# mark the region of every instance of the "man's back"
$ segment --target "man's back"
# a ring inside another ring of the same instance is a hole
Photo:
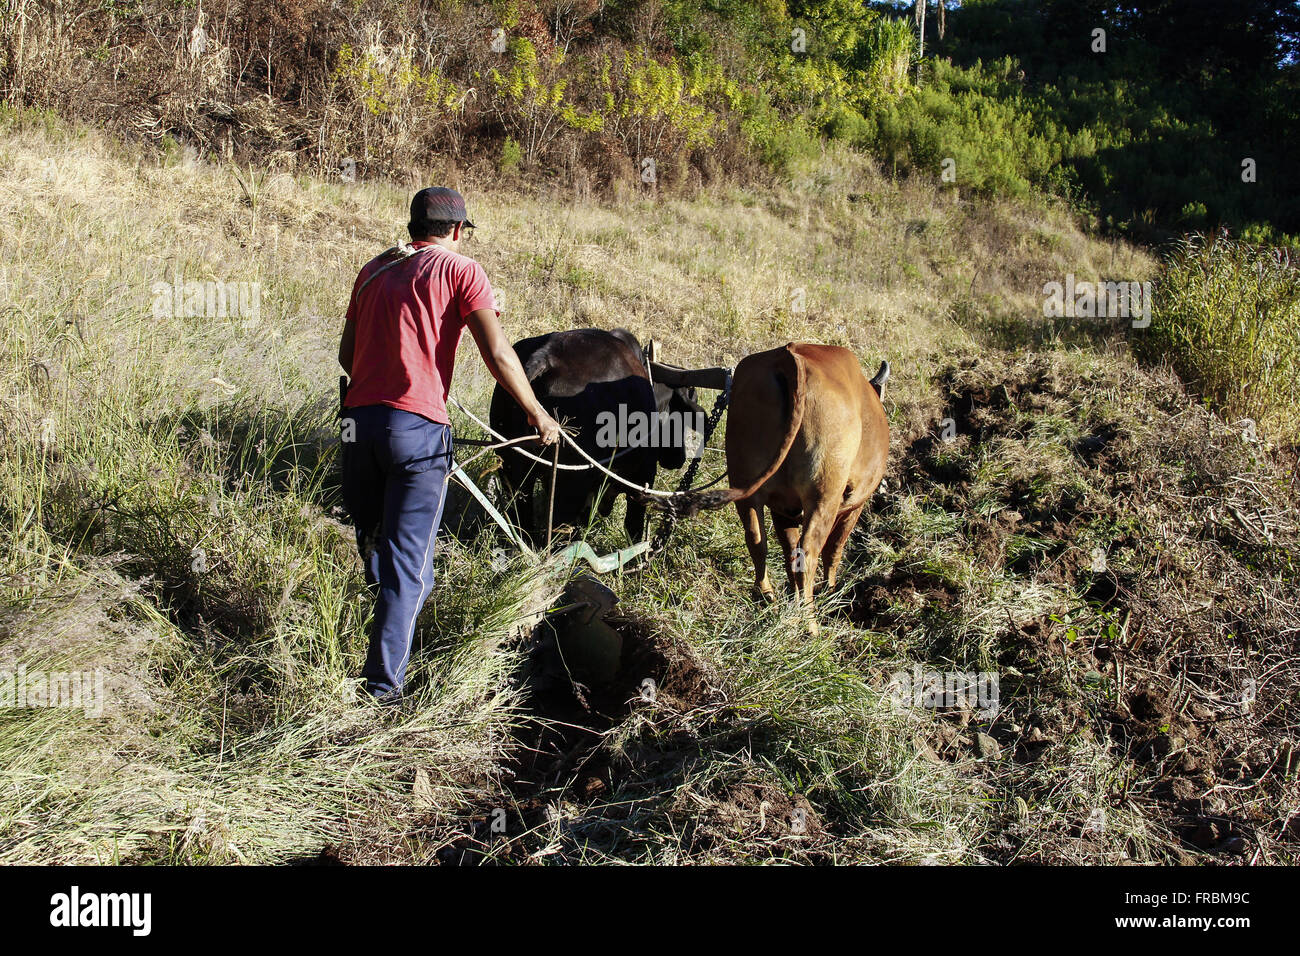
[[[458,253],[427,242],[416,242],[417,254],[390,267],[391,257],[381,256],[366,264],[357,277],[347,317],[356,324],[351,384],[344,404],[350,408],[380,404],[418,414],[435,422],[447,423],[446,398],[451,382],[456,350],[472,311],[495,308],[493,292],[483,268],[475,261]]]

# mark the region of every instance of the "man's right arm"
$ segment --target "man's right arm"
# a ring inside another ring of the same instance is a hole
[[[467,315],[467,324],[483,359],[492,375],[520,406],[527,416],[530,424],[538,430],[543,445],[549,445],[559,440],[560,426],[543,408],[534,393],[516,353],[503,332],[494,309],[478,309]]]

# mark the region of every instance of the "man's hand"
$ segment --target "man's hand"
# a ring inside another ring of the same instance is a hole
[[[559,441],[561,432],[561,425],[543,409],[539,407],[536,411],[528,416],[529,423],[538,431],[542,445],[549,446]]]

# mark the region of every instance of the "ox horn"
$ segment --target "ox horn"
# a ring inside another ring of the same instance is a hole
[[[878,396],[883,397],[883,387],[890,377],[891,369],[889,362],[887,360],[882,362],[876,375],[870,380],[870,384],[874,387],[877,392]]]

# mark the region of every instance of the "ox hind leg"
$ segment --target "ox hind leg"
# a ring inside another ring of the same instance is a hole
[[[637,543],[646,539],[646,521],[647,505],[642,501],[636,500],[630,495],[626,495],[626,511],[624,521],[624,530],[630,542]]]
[[[615,486],[604,489],[599,501],[598,514],[603,519],[609,518],[619,495],[625,494],[626,510],[622,526],[629,541],[634,544],[646,539],[646,524],[647,506],[645,502],[637,499],[631,494],[625,493],[621,486]]]
[[[792,595],[798,594],[795,573],[801,560],[802,553],[799,549],[801,530],[801,518],[797,513],[793,516],[772,510],[772,521],[775,532],[782,549],[787,578],[787,594]]]
[[[838,514],[838,500],[823,499],[811,510],[807,511],[798,548],[791,563],[791,576],[798,598],[803,604],[808,615],[807,624],[810,633],[817,634],[818,628],[813,609],[813,586],[816,576],[817,567],[828,538],[835,525]]]
[[[610,479],[610,492],[615,495],[624,494],[626,509],[624,520],[624,530],[630,542],[637,543],[647,538],[647,504],[644,499],[633,493],[629,493],[624,486]],[[647,455],[639,466],[630,468],[623,476],[636,484],[643,486],[653,486],[656,478],[657,466],[654,459]]]
[[[828,591],[834,588],[838,569],[848,539],[859,518],[864,506],[859,505],[839,514],[822,549],[822,559],[825,576],[824,589]]]
[[[754,503],[751,499],[744,499],[734,502],[745,536],[745,542],[754,566],[755,576],[753,592],[756,599],[767,602],[773,601],[775,597],[774,591],[767,570],[767,549],[766,532],[762,506]]]

